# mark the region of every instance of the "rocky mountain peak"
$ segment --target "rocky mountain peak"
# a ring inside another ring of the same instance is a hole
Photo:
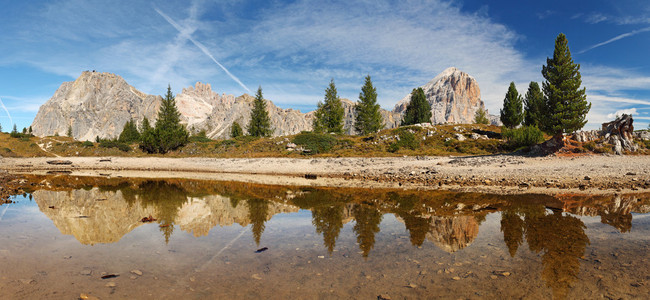
[[[92,71],[84,71],[74,82],[64,82],[50,99],[41,106],[32,124],[34,134],[38,136],[58,135],[66,135],[68,128],[72,129],[73,137],[78,140],[93,140],[98,136],[102,138],[110,138],[119,135],[125,123],[133,118],[138,124],[145,116],[151,120],[155,118],[161,102],[161,97],[144,94],[131,86],[120,76],[110,73],[104,73]]]
[[[475,112],[479,109],[484,109],[484,104],[480,97],[480,90],[477,81],[470,75],[454,67],[449,67],[435,77],[425,85],[421,86],[425,93],[427,100],[431,106],[432,116],[431,122],[434,124],[453,123],[472,123],[473,121]],[[393,112],[403,113],[411,99],[410,93],[396,104]]]

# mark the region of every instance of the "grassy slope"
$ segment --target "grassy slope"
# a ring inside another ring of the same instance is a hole
[[[291,136],[255,139],[248,137],[226,140],[193,141],[181,149],[162,155],[158,154],[152,155],[144,153],[135,144],[131,145],[132,151],[124,152],[116,148],[104,148],[95,143],[91,146],[67,137],[23,138],[12,138],[6,133],[0,133],[0,156],[13,157],[52,156],[51,152],[61,156],[126,156],[135,157],[154,156],[177,157],[340,157],[367,157],[410,156],[485,155],[511,152],[515,149],[500,139],[501,127],[488,125],[464,124],[460,125],[439,125],[432,128],[424,128],[413,126],[383,130],[378,133],[366,136],[331,135],[328,142],[331,149],[323,153],[307,155],[298,151],[287,151],[285,146],[297,136]],[[391,144],[398,143],[396,136],[402,136],[407,132],[414,136],[412,149],[402,145],[397,151],[391,152]],[[471,133],[487,134],[493,138],[475,140],[470,138]],[[589,152],[580,145],[576,145],[579,150],[571,151],[576,153]],[[456,138],[456,134],[462,134],[467,139],[461,142]],[[43,151],[37,144],[43,144],[49,153]],[[648,150],[643,150],[641,154],[646,154]]]

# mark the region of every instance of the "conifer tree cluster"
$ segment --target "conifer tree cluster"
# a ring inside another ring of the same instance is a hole
[[[344,109],[338,96],[334,80],[332,79],[328,87],[325,91],[325,95],[324,102],[318,102],[318,107],[315,113],[313,124],[313,131],[319,133],[343,133],[343,127]]]
[[[411,94],[411,99],[405,111],[401,126],[417,124],[422,123],[426,123],[431,122],[432,113],[431,112],[431,107],[427,100],[424,92],[422,87],[415,89],[414,88]]]
[[[171,87],[168,86],[167,94],[162,101],[155,127],[151,127],[148,120],[143,123],[141,135],[140,148],[144,151],[151,153],[167,153],[168,151],[175,150],[187,144],[189,138],[189,134],[184,125],[180,124],[180,114],[176,106],[175,98],[171,91]]]
[[[377,102],[377,93],[375,88],[372,83],[370,75],[365,77],[365,82],[359,95],[359,99],[355,107],[356,115],[355,124],[355,128],[358,133],[362,135],[366,135],[377,131],[383,128],[383,118],[380,112],[380,106]]]
[[[260,85],[257,91],[254,102],[254,106],[251,113],[251,119],[247,129],[249,135],[256,137],[266,137],[271,135],[273,131],[271,127],[270,120],[268,113],[266,109],[266,103],[262,95],[262,89]]]
[[[545,80],[542,84],[541,91],[537,82],[531,82],[523,102],[524,108],[522,113],[522,101],[513,82],[511,83],[505,98],[503,108],[501,112],[501,120],[506,127],[513,128],[519,125],[523,121],[524,126],[537,127],[559,140],[564,133],[570,133],[579,130],[587,123],[586,116],[592,106],[586,99],[586,90],[581,85],[580,65],[573,62],[565,34],[560,33],[556,38],[553,58],[547,58],[547,64],[542,67],[542,74]]]

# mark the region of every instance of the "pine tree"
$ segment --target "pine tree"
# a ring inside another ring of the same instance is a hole
[[[154,128],[150,124],[148,118],[145,117],[142,122],[140,130],[140,143],[139,147],[144,151],[150,153],[155,153],[157,148],[156,145],[156,141],[155,132]],[[97,141],[99,143],[99,137]]]
[[[523,119],[523,114],[522,110],[523,102],[522,98],[519,94],[514,83],[515,82],[511,82],[508,90],[504,99],[503,106],[500,112],[500,119],[504,126],[510,128],[514,128],[519,125],[520,125]]]
[[[313,123],[313,128],[314,132],[324,133],[343,133],[343,127],[344,109],[338,96],[334,81],[332,78],[328,88],[325,91],[324,103],[319,101],[317,110],[316,110]]]
[[[544,97],[537,82],[530,82],[528,90],[524,98],[524,119],[523,124],[526,126],[535,126],[540,127],[542,123],[542,119],[544,110]]]
[[[474,121],[475,124],[490,124],[490,121],[485,110],[483,108],[479,108],[476,112],[475,114]]]
[[[0,122],[0,134],[2,131],[2,126]],[[31,129],[31,126],[30,127]]]
[[[185,127],[180,122],[180,114],[176,106],[175,98],[171,91],[171,87],[168,86],[167,94],[162,101],[154,131],[154,135],[156,139],[156,144],[157,152],[162,153],[177,149],[187,144],[189,138],[189,134]]]
[[[383,128],[383,118],[380,112],[380,106],[377,102],[377,93],[372,83],[370,75],[365,77],[365,82],[361,92],[359,95],[359,100],[355,108],[356,112],[355,128],[358,133],[362,135],[366,135],[377,131]]]
[[[561,138],[564,133],[570,133],[579,130],[587,123],[586,116],[592,106],[586,99],[586,88],[580,88],[581,84],[580,65],[573,62],[566,37],[563,33],[560,33],[555,40],[555,46],[553,58],[547,58],[547,65],[542,67],[542,74],[545,79],[542,85],[544,96],[545,105],[544,116],[542,124],[543,130],[552,135],[557,139]]]
[[[261,86],[258,88],[254,102],[254,106],[251,113],[251,119],[247,129],[249,135],[256,137],[263,137],[270,136],[272,132],[269,115],[266,109],[266,103],[263,98],[262,94],[262,90]]]
[[[14,124],[13,127],[11,134],[12,132],[12,134],[16,134],[18,133],[16,124]]]
[[[31,135],[33,133],[32,126],[29,126],[28,133]],[[0,130],[1,132],[1,128],[0,126]]]
[[[131,119],[125,123],[123,130],[119,136],[118,141],[124,143],[132,143],[136,142],[140,140],[140,133],[138,130],[134,120]]]
[[[71,125],[68,126],[70,127],[68,127],[66,135],[69,137],[72,137],[73,135],[73,131]]]
[[[411,100],[407,106],[404,115],[401,126],[417,124],[422,123],[427,123],[431,122],[432,113],[431,112],[431,107],[427,100],[422,88],[418,88],[412,90],[411,96]]]
[[[238,122],[233,122],[232,126],[231,127],[231,133],[230,131],[231,138],[235,138],[243,135],[243,131],[241,127]]]

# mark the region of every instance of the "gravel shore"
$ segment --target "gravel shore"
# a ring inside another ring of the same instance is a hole
[[[480,191],[502,193],[542,193],[547,194],[570,193],[605,193],[643,191],[650,189],[650,156],[611,156],[599,155],[572,157],[526,157],[510,155],[493,155],[488,156],[446,157],[352,158],[232,158],[228,159],[208,158],[167,158],[153,157],[139,158],[117,157],[65,157],[56,159],[70,162],[71,164],[56,165],[48,164],[54,158],[0,158],[0,169],[12,174],[68,174],[84,176],[110,176],[160,178],[177,178],[244,181],[266,184],[356,187],[378,188],[383,187],[413,189],[446,189],[462,191]]]

